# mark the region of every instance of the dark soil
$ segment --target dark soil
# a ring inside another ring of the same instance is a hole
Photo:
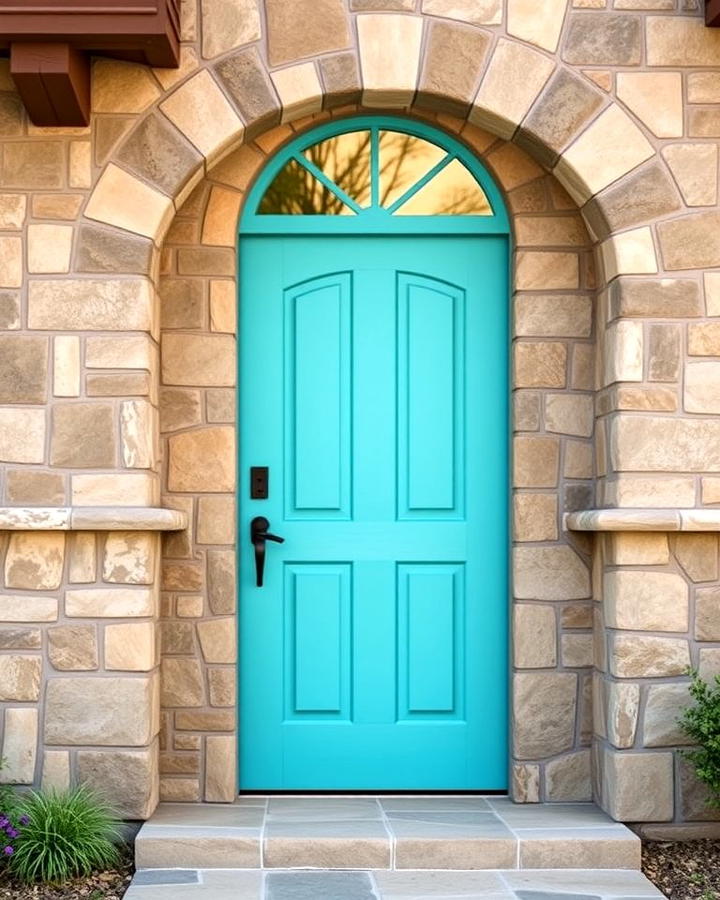
[[[121,859],[116,868],[85,878],[75,879],[59,887],[44,885],[21,885],[11,880],[0,870],[0,900],[121,900],[125,893],[133,875],[133,848],[129,844],[123,851]]]
[[[720,900],[720,840],[694,840],[692,841],[643,841],[642,866],[644,874],[671,900]]]

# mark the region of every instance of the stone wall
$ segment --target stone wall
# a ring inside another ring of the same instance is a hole
[[[589,721],[589,558],[594,539],[562,532],[562,512],[593,503],[590,464],[595,452],[597,504],[609,507],[718,507],[720,473],[720,293],[716,140],[720,133],[720,31],[707,30],[694,0],[352,0],[183,0],[182,66],[169,72],[101,58],[93,64],[93,121],[88,129],[37,129],[28,123],[3,60],[0,64],[0,484],[2,503],[11,507],[154,507],[161,501],[193,514],[192,530],[166,539],[162,604],[164,651],[163,795],[230,799],[235,722],[230,673],[233,669],[232,536],[225,524],[234,488],[227,466],[234,434],[227,367],[232,351],[235,223],[251,171],[293,130],[311,125],[313,115],[350,113],[350,104],[430,116],[474,145],[504,187],[512,213],[518,249],[515,259],[515,529],[514,704],[516,709],[514,795],[523,800],[587,796]],[[49,699],[79,677],[90,688],[114,680],[152,682],[149,673],[111,674],[104,653],[106,628],[153,624],[154,609],[137,622],[127,613],[110,622],[91,605],[82,624],[98,637],[98,667],[78,677],[55,668],[50,653],[52,628],[63,626],[75,587],[70,569],[50,588],[40,572],[58,565],[58,535],[26,529],[6,536],[9,556],[42,560],[4,567],[0,661],[16,694],[3,700],[4,755],[27,759],[37,710],[39,736],[48,728]],[[596,724],[596,796],[613,814],[632,820],[668,813],[622,799],[622,779],[641,756],[669,758],[673,748],[609,747]],[[597,684],[622,685],[617,656],[632,629],[595,615],[596,646],[609,646],[608,665],[596,657]],[[67,759],[76,778],[82,753],[110,753],[89,728],[101,700],[85,704],[88,731]],[[141,749],[130,725],[110,751],[152,754],[153,715],[148,705]],[[199,491],[195,460],[210,440],[213,449],[212,494]],[[116,797],[132,815],[143,815],[155,802],[154,778],[147,780],[142,798]],[[595,539],[595,598],[602,597],[605,543]],[[653,688],[653,655],[639,656],[643,666],[627,678]],[[699,636],[686,627],[669,633],[697,659]],[[98,557],[98,602],[118,591]],[[594,283],[578,207],[595,251],[598,287]],[[85,529],[104,556],[107,537],[86,519]],[[33,611],[55,605],[60,617],[36,625]],[[197,378],[197,364],[209,352],[216,372]],[[651,564],[641,555],[617,564],[622,572]],[[189,346],[190,380],[185,384],[177,361]],[[614,690],[596,688],[595,719]],[[673,791],[672,818],[687,815],[682,796]],[[165,348],[160,402],[160,305]],[[587,326],[589,294],[596,291],[594,325]],[[33,778],[40,781],[43,755],[36,750]],[[26,587],[14,587],[15,570],[26,572]],[[78,538],[74,530],[61,541],[70,548]],[[156,578],[133,593],[159,588]]]

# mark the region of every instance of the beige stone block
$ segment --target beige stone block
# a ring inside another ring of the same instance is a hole
[[[561,638],[561,658],[563,667],[568,668],[581,668],[592,667],[593,663],[593,634],[563,634]]]
[[[235,501],[233,496],[219,496],[201,496],[198,501],[197,542],[201,544],[232,544],[235,540]]]
[[[682,77],[679,72],[645,72],[637,73],[619,72],[616,79],[616,95],[657,137],[667,138],[683,136],[683,127]]]
[[[83,194],[34,194],[32,198],[32,213],[34,217],[44,219],[75,220],[84,199]]]
[[[176,713],[175,718],[176,729],[183,731],[234,731],[236,726],[236,716],[234,710],[221,710],[199,711],[181,710]]]
[[[514,438],[513,445],[513,483],[515,487],[553,487],[557,484],[559,461],[559,442],[557,438],[541,436],[535,437],[523,436]]]
[[[606,751],[604,761],[605,783],[604,796],[606,800],[605,807],[609,814],[618,821],[635,822],[650,821],[655,822],[672,820],[674,807],[673,794],[673,753],[638,753]]]
[[[610,565],[623,566],[648,565],[666,565],[669,561],[669,548],[667,535],[660,533],[648,533],[616,532],[609,536],[607,560]]]
[[[646,19],[647,62],[649,66],[676,67],[715,67],[720,49],[720,36],[711,29],[706,29],[701,18],[684,16],[651,16]]]
[[[97,636],[95,626],[87,625],[62,625],[48,629],[48,655],[51,663],[56,670],[67,671],[94,670],[98,668],[98,657]]]
[[[115,624],[105,626],[104,639],[105,669],[110,670],[135,671],[150,671],[157,665],[155,626],[152,622],[141,622],[143,623]]]
[[[65,179],[64,172],[65,165],[63,144],[57,140],[36,140],[7,142],[4,148],[3,161],[0,177],[2,187],[28,189],[48,189],[63,188]]]
[[[545,770],[547,799],[554,802],[586,802],[592,799],[590,750],[582,750],[561,757],[548,763]]]
[[[203,575],[201,563],[179,561],[174,563],[163,559],[162,572],[162,590],[167,591],[198,591],[203,589]]]
[[[157,348],[148,335],[139,335],[106,337],[108,336],[90,336],[86,338],[86,353],[85,364],[87,368],[96,369],[143,369],[150,370],[154,369],[157,358]]]
[[[58,619],[58,600],[54,598],[23,595],[14,596],[7,594],[0,594],[0,622],[50,622]]]
[[[720,472],[720,422],[708,419],[686,419],[652,416],[635,416],[628,414],[619,414],[611,423],[611,456],[613,467],[616,471],[654,472]]]
[[[121,816],[130,820],[146,820],[156,808],[159,795],[158,764],[158,754],[157,741],[150,748],[136,751],[124,750],[99,751],[93,750],[82,750],[77,753],[78,776],[81,782],[100,792]]]
[[[123,618],[152,616],[155,611],[152,591],[148,589],[136,588],[91,588],[87,589],[74,589],[65,591],[65,612],[68,617],[91,618]]]
[[[92,74],[92,107],[94,113],[140,113],[156,100],[160,92],[147,66],[115,60],[101,58],[94,60]]]
[[[657,259],[651,229],[646,226],[613,236],[601,245],[601,253],[606,279],[611,280],[619,275],[636,274],[649,274],[658,272]]]
[[[579,285],[579,261],[576,253],[557,251],[518,251],[516,258],[515,287],[518,291],[553,290],[569,290],[576,289]]]
[[[268,22],[268,48],[269,62],[272,67],[284,65],[302,58],[312,57],[335,50],[347,48],[351,42],[348,17],[342,0],[316,0],[289,5],[282,0],[267,0],[265,5]]]
[[[212,331],[235,334],[237,329],[237,309],[236,286],[234,282],[225,280],[211,280],[210,285],[210,322]]]
[[[65,480],[62,474],[21,468],[6,470],[6,500],[13,504],[25,504],[31,506],[61,506],[65,501]]]
[[[708,477],[701,480],[702,505],[720,503],[720,478],[714,477]]]
[[[92,146],[90,141],[75,141],[70,143],[69,148],[68,183],[70,187],[80,189],[87,189],[92,187]]]
[[[111,468],[115,462],[115,433],[114,410],[111,404],[96,402],[55,405],[53,412],[53,428],[51,438],[50,458],[52,465],[81,468]],[[88,435],[93,435],[92,440],[88,440]]]
[[[240,119],[221,90],[207,70],[203,70],[185,82],[170,95],[161,105],[162,111],[209,161],[219,158],[235,143],[239,143],[243,134],[243,126]]]
[[[512,426],[514,431],[538,431],[540,424],[540,401],[541,397],[539,393],[526,391],[514,391],[513,396],[513,415]]]
[[[34,590],[53,590],[59,587],[62,577],[64,561],[65,534],[53,532],[16,532],[11,534],[5,562],[5,583],[7,587]]]
[[[170,491],[185,492],[206,492],[225,493],[235,491],[235,430],[229,426],[213,426],[172,436],[169,440],[169,459],[168,486]]]
[[[637,729],[640,703],[640,686],[634,683],[608,681],[605,685],[607,693],[607,713],[606,720],[608,740],[616,747],[623,749],[633,746]]]
[[[68,751],[50,750],[45,750],[43,754],[43,761],[41,781],[41,790],[46,791],[56,791],[60,792],[68,790],[70,786],[70,755]]]
[[[592,303],[589,297],[582,295],[568,295],[520,294],[515,296],[514,307],[514,328],[516,336],[543,337],[589,337],[591,330]],[[544,222],[546,217],[538,217],[537,221]]]
[[[692,356],[716,356],[720,355],[720,323],[693,323],[688,326],[688,353]]]
[[[622,320],[611,324],[607,329],[605,334],[604,355],[604,384],[608,385],[614,382],[643,381],[643,326],[642,322]]]
[[[669,677],[684,674],[690,665],[690,659],[687,641],[683,639],[619,633],[612,636],[610,652],[610,670],[615,677],[626,678]]]
[[[128,468],[155,468],[157,453],[155,448],[158,438],[159,421],[157,411],[149,402],[141,400],[129,400],[122,403],[120,417],[123,463]]]
[[[514,387],[564,387],[566,383],[567,355],[567,349],[565,344],[557,342],[519,342],[514,345]]]
[[[57,330],[81,330],[114,331],[127,330],[150,331],[153,301],[150,282],[143,278],[107,279],[62,280],[33,280],[29,284],[28,322],[30,329]],[[105,343],[114,339],[104,338]]]
[[[585,479],[591,478],[593,474],[593,449],[592,444],[579,441],[567,441],[565,445],[564,470],[564,477],[569,478],[576,479],[580,478]]]
[[[532,0],[508,0],[507,25],[508,33],[522,40],[535,45],[552,53],[556,52],[567,5],[566,0],[545,0],[540,6]]]
[[[698,588],[696,596],[694,632],[696,640],[703,641],[720,641],[720,589],[716,587]]]
[[[363,87],[363,104],[368,106],[401,107],[409,105],[413,98],[417,85],[423,26],[423,21],[420,17],[401,15],[359,15],[357,19],[358,38]]]
[[[572,748],[574,741],[576,706],[577,676],[571,673],[534,673],[516,673],[513,679],[514,754],[517,759],[535,759],[562,753]]]
[[[512,767],[512,784],[511,795],[513,800],[517,803],[538,803],[540,799],[540,766],[531,764],[514,764]]]
[[[692,743],[678,723],[684,709],[692,704],[687,684],[661,684],[659,685],[649,685],[645,710],[642,740],[645,747],[670,747]]]
[[[699,654],[699,663],[698,670],[700,677],[709,682],[713,682],[716,676],[720,675],[720,649],[710,648],[701,648]]]
[[[22,241],[21,237],[0,236],[0,287],[12,288],[21,286],[23,282]]]
[[[65,336],[59,335],[54,338],[53,345],[54,352],[53,359],[53,394],[58,397],[78,397],[80,393],[80,339],[75,336]]]
[[[590,395],[574,394],[547,394],[545,400],[545,423],[547,431],[584,437],[591,437],[593,430],[593,399]]]
[[[600,115],[566,151],[554,171],[560,181],[578,203],[583,204],[597,193],[626,174],[654,154],[654,150],[640,130],[619,106],[612,105]]]
[[[0,701],[32,702],[39,700],[42,669],[42,657],[35,655],[10,655],[2,654],[0,658]]]
[[[249,189],[266,158],[251,145],[245,145],[232,152],[215,166],[212,171],[212,178],[221,183],[235,188],[243,192]]]
[[[225,668],[212,668],[208,669],[209,697],[211,706],[220,707],[235,707],[236,703],[236,688],[237,680],[234,666]]]
[[[161,664],[161,700],[163,708],[180,707],[196,707],[203,706],[205,701],[205,695],[202,671],[199,663],[196,659],[173,657],[165,657]]]
[[[662,153],[679,187],[686,204],[690,206],[711,206],[716,203],[718,192],[718,149],[716,144],[689,143],[685,144],[674,144],[663,148]]]
[[[235,339],[229,335],[208,335],[180,333],[165,333],[162,338],[162,382],[167,385],[210,386],[233,386],[236,380],[235,363],[236,358]]]
[[[681,337],[680,328],[674,324],[667,324],[653,323],[649,326],[648,355],[648,379],[654,381],[676,382],[679,376],[681,347],[680,342]]]
[[[513,612],[513,653],[514,665],[518,668],[554,668],[557,662],[557,628],[555,612],[552,606],[529,604],[515,604]]]
[[[213,185],[203,221],[202,238],[202,244],[235,247],[237,239],[238,221],[243,195],[237,191]]]
[[[500,24],[502,20],[502,5],[501,0],[422,0],[422,12],[427,15],[450,18],[466,22],[475,25],[485,25]]]
[[[48,342],[46,338],[34,335],[0,334],[0,404],[41,404],[45,402],[47,394]]]
[[[204,599],[202,595],[180,595],[177,599],[177,616],[182,617],[198,618],[203,615],[204,603]]]
[[[500,39],[489,65],[469,116],[470,122],[488,130],[507,140],[511,138],[549,78],[554,68],[553,62],[540,52],[516,42]]]
[[[720,316],[720,273],[708,272],[703,273],[703,279],[707,316]]]
[[[556,494],[538,493],[516,493],[513,499],[514,523],[514,539],[518,541],[550,541],[557,540],[558,534],[558,519],[557,498]]]
[[[692,104],[712,104],[720,102],[720,73],[713,71],[702,71],[687,74],[687,96],[688,102]]]
[[[201,799],[200,792],[200,784],[197,779],[189,778],[160,778],[160,800],[163,802],[197,802]]]
[[[0,783],[5,783],[29,785],[34,782],[36,761],[38,733],[38,711],[34,708],[7,708],[5,712],[4,733],[2,748],[3,765],[0,771]]]
[[[110,583],[148,585],[153,583],[156,566],[157,548],[157,535],[139,532],[117,532],[108,533],[105,542],[103,564],[103,580]]]
[[[714,581],[718,579],[718,539],[716,534],[679,534],[674,539],[674,554],[684,571],[693,582],[699,582]]]
[[[583,599],[590,596],[591,592],[588,568],[578,555],[567,544],[556,546],[516,546],[513,553],[514,595],[519,600],[564,600]]]
[[[236,661],[237,654],[236,645],[236,627],[234,618],[224,618],[222,619],[213,619],[202,621],[197,624],[197,631],[204,659],[208,663],[232,663]]]
[[[631,570],[606,573],[604,584],[604,606],[606,623],[611,627],[631,630],[684,632],[688,627],[688,590],[686,582],[681,576],[674,573]]]
[[[202,420],[201,395],[199,391],[171,388],[163,388],[160,392],[160,427],[162,432],[170,432],[200,424]]]
[[[544,175],[544,170],[526,153],[519,147],[511,143],[503,143],[488,155],[485,160],[496,176],[506,191],[510,191]],[[521,246],[525,243],[538,243],[537,239],[533,240],[534,235],[528,233],[532,231],[531,221],[537,227],[538,222],[548,223],[547,230],[559,231],[557,224],[553,229],[553,220],[548,217],[541,219],[526,219],[521,238],[519,230],[517,236],[517,243]],[[545,245],[558,243],[545,230],[545,239],[541,242]]]
[[[8,194],[2,193],[0,196],[0,230],[21,230],[25,221],[27,209],[27,197],[22,194]]]
[[[205,793],[204,798],[206,802],[233,802],[237,794],[237,790],[235,774],[236,770],[236,742],[234,736],[227,736],[215,735],[206,737]]]
[[[261,27],[260,14],[257,0],[201,0],[202,28],[202,56],[207,59],[212,58],[248,43],[258,40],[261,36]]]
[[[111,163],[102,174],[85,209],[85,214],[88,218],[107,223],[129,231],[155,239],[159,239],[168,227],[174,213],[173,200]]]
[[[73,227],[68,225],[42,224],[30,224],[28,228],[28,272],[33,273],[68,273],[70,266],[70,258],[72,246]]]
[[[72,505],[81,506],[152,506],[156,501],[156,480],[153,476],[143,473],[134,473],[130,474],[102,474],[72,475]]]
[[[418,99],[426,109],[439,109],[442,116],[456,113],[463,118],[476,93],[479,78],[491,46],[491,37],[487,32],[465,28],[449,21],[432,20],[429,24],[419,88]],[[452,124],[449,118],[443,123],[452,130],[457,130],[459,123]]]
[[[157,730],[158,712],[155,679],[143,677],[64,677],[47,679],[46,688],[45,725],[45,743],[52,745],[145,746],[150,743]]]
[[[658,387],[648,388],[621,386],[615,390],[615,409],[622,410],[667,411],[675,411],[678,407],[677,395],[674,389]]]
[[[675,478],[662,475],[649,476],[621,475],[608,483],[607,502],[620,507],[662,508],[683,507],[692,507],[695,502],[695,480],[691,477],[681,477]]]

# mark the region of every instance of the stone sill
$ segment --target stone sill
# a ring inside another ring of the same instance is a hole
[[[664,508],[614,508],[610,509],[595,509],[566,513],[564,517],[564,526],[566,530],[575,531],[617,532],[720,532],[720,508],[699,509],[695,508],[682,509]]]
[[[77,507],[0,507],[0,531],[28,531],[32,530],[55,531],[179,531],[188,527],[187,513],[171,509],[145,507]]]

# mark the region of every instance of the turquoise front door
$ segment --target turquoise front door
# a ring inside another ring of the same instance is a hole
[[[507,782],[507,436],[507,238],[504,234],[334,233],[269,233],[260,226],[241,238],[240,275],[240,785],[243,790],[504,790]],[[263,585],[259,588],[256,546],[250,541],[251,521],[260,515],[285,543],[266,542]],[[267,492],[251,484],[251,467],[267,467]]]

